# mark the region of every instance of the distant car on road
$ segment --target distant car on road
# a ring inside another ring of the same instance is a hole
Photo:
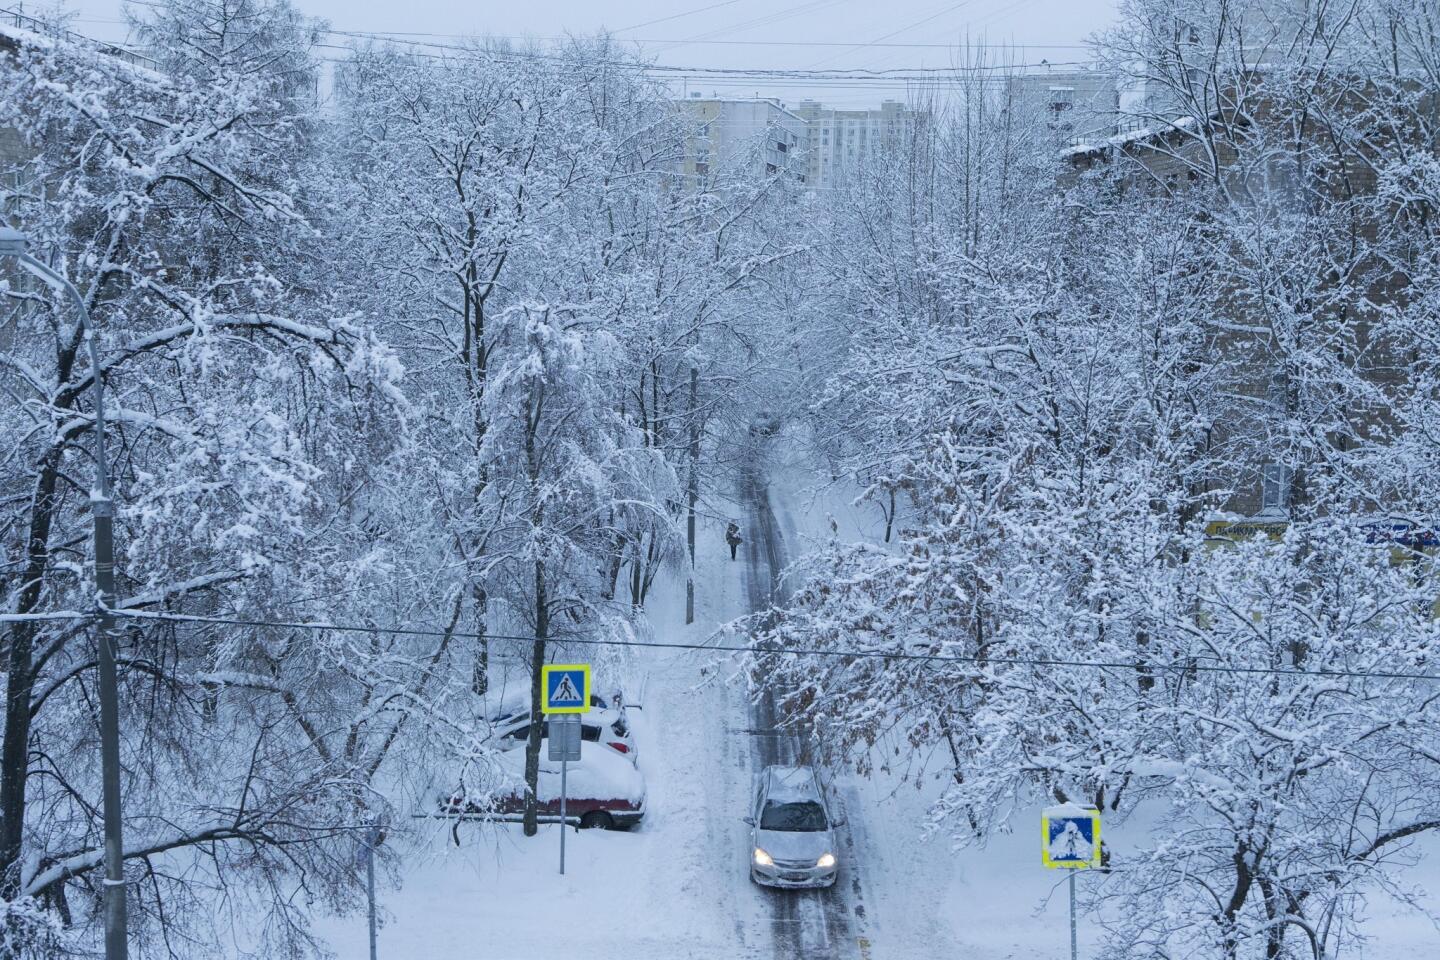
[[[833,885],[838,875],[837,845],[833,827],[840,824],[831,817],[820,782],[812,767],[769,766],[758,777],[751,815],[744,819],[751,826],[750,869],[752,880],[764,886],[787,888],[819,888]]]

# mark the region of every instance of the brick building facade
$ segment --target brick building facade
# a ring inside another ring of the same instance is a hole
[[[1256,126],[1272,123],[1316,148],[1306,161],[1273,146],[1269,152],[1255,149],[1257,131],[1215,115],[1203,123],[1192,117],[1177,118],[1168,126],[1131,132],[1068,148],[1061,153],[1070,166],[1064,180],[1072,188],[1087,171],[1113,170],[1116,191],[1175,197],[1190,189],[1207,189],[1216,203],[1244,206],[1262,222],[1305,216],[1328,202],[1352,212],[1344,227],[1353,245],[1348,276],[1330,278],[1331,264],[1316,262],[1310,283],[1325,295],[1326,307],[1311,318],[1335,333],[1335,360],[1382,396],[1391,400],[1404,392],[1413,347],[1382,331],[1381,314],[1406,300],[1408,281],[1403,271],[1381,262],[1374,250],[1388,219],[1399,213],[1376,201],[1381,154],[1399,137],[1413,138],[1406,146],[1435,153],[1436,145],[1420,143],[1421,131],[1394,129],[1341,147],[1333,146],[1333,130],[1308,120],[1295,125],[1293,113],[1280,117],[1274,101],[1252,91],[1263,88],[1264,77],[1246,76],[1250,89],[1245,111],[1234,111]],[[1216,478],[1212,489],[1228,491],[1219,506],[1226,512],[1260,519],[1281,518],[1305,498],[1306,464],[1278,447],[1267,457],[1270,425],[1294,414],[1295,392],[1287,349],[1239,277],[1233,289],[1218,289],[1213,299],[1219,314],[1211,325],[1209,352],[1226,361],[1222,413],[1213,425],[1213,443],[1255,454],[1235,464],[1232,476]],[[1342,428],[1327,431],[1325,438],[1337,448],[1382,436],[1391,425],[1385,403],[1348,402],[1338,415]],[[1361,117],[1370,90],[1352,83],[1358,93],[1337,96],[1333,115]],[[1417,115],[1440,113],[1440,92],[1418,90]],[[1232,263],[1243,269],[1254,264],[1236,249]],[[1361,508],[1379,512],[1383,504]]]

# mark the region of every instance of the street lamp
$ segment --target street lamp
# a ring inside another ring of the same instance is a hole
[[[95,584],[100,606],[97,634],[100,704],[105,865],[104,898],[106,960],[125,960],[127,953],[125,884],[123,870],[118,719],[118,698],[113,607],[115,601],[114,580],[113,503],[105,449],[104,398],[102,374],[95,337],[86,305],[78,290],[68,280],[27,252],[28,239],[22,232],[0,224],[0,258],[11,257],[32,274],[65,293],[73,303],[79,316],[90,359],[94,408],[93,444],[96,478],[90,499],[94,536],[95,562]]]

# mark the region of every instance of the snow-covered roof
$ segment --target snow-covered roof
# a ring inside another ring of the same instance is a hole
[[[677,98],[674,102],[681,104],[700,104],[709,103],[755,105],[762,105],[767,106],[802,124],[808,124],[809,121],[790,110],[785,105],[774,99],[761,97],[735,97],[711,96],[703,97]]]
[[[1061,157],[1066,159],[1105,150],[1123,147],[1136,142],[1151,139],[1169,133],[1187,130],[1198,122],[1194,116],[1182,116],[1156,125],[1149,125],[1118,133],[1092,143],[1077,144],[1066,148],[1061,152]]]
[[[7,20],[13,19],[17,23],[0,23],[0,38],[10,41],[10,45],[16,47],[24,46],[32,49],[50,50],[62,45],[67,45],[93,53],[99,53],[127,64],[134,69],[159,76],[158,63],[151,58],[122,46],[98,40],[58,28],[53,29],[41,21],[20,14],[7,11],[5,15]],[[21,21],[35,28],[33,29],[18,25]]]

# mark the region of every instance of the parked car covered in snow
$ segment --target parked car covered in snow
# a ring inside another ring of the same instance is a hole
[[[813,768],[773,766],[764,769],[757,779],[752,812],[745,820],[751,827],[750,862],[751,878],[763,886],[793,888],[827,887],[834,884],[838,874],[837,845],[833,827],[840,825],[831,817],[820,782]]]
[[[592,693],[590,699],[591,709],[580,716],[582,741],[602,744],[634,763],[638,761],[638,747],[627,716],[624,694],[618,689],[604,695]],[[485,715],[490,730],[489,739],[496,748],[507,751],[523,746],[529,737],[531,722],[529,683],[522,688],[513,688],[505,694],[490,699]],[[548,738],[548,722],[542,717],[542,738]]]
[[[581,761],[569,763],[566,779],[566,821],[584,828],[627,829],[641,823],[645,813],[646,787],[643,775],[626,758],[603,745],[581,741]],[[463,791],[450,792],[440,798],[439,805],[443,815],[502,820],[519,820],[525,810],[524,750],[510,750],[499,755],[497,759],[504,786],[485,800],[467,798]],[[561,763],[548,760],[546,749],[541,750],[537,789],[540,822],[558,822],[560,817]]]
[[[622,712],[610,709],[594,709],[580,716],[582,741],[600,744],[627,758],[632,764],[637,763],[638,753],[634,737]],[[496,732],[491,738],[501,749],[508,750],[523,746],[529,737],[531,725],[530,713],[526,712],[511,717],[496,725]],[[549,739],[549,721],[542,718],[542,739]]]

